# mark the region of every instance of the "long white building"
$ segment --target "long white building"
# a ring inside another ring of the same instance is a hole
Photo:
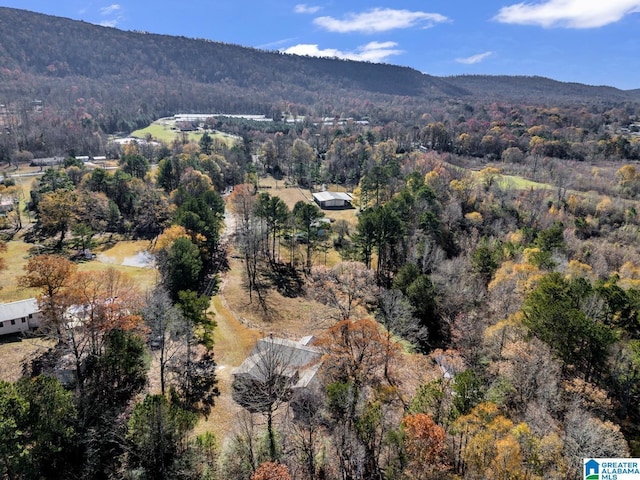
[[[37,300],[33,298],[9,303],[0,304],[0,336],[28,331],[36,328],[41,325],[42,315],[39,308]]]

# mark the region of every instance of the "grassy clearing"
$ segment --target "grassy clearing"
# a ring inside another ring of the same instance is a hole
[[[270,334],[293,339],[297,339],[303,336],[317,333],[330,323],[330,312],[325,306],[304,297],[289,298],[283,296],[275,290],[267,290],[266,295],[266,301],[270,315],[266,316],[260,307],[257,300],[250,301],[244,279],[244,266],[241,260],[230,258],[230,265],[231,269],[226,275],[226,282],[223,294],[228,307],[244,324],[260,332],[261,337]]]
[[[290,210],[292,209],[298,201],[309,202],[313,201],[313,197],[310,190],[300,188],[296,186],[285,186],[284,181],[278,181],[270,177],[261,178],[259,182],[259,193],[267,193],[273,196],[277,196],[286,203]]]
[[[158,271],[154,268],[126,265],[122,263],[134,263],[137,255],[148,248],[149,244],[147,241],[127,241],[118,243],[114,246],[101,252],[97,260],[79,263],[77,270],[91,272],[102,271],[110,267],[129,275],[138,287],[143,291],[151,288],[158,282]],[[0,276],[0,302],[9,302],[32,297],[38,294],[38,289],[25,289],[17,285],[17,277],[23,274],[23,268],[27,263],[35,245],[26,243],[21,240],[7,242],[8,251],[4,256],[7,262],[7,268]]]
[[[240,365],[249,354],[260,336],[260,332],[244,325],[227,306],[224,295],[217,295],[212,300],[211,308],[215,315],[217,326],[214,333],[215,345],[214,349],[218,366],[217,372],[220,394],[208,419],[201,419],[196,428],[196,435],[209,430],[214,433],[218,439],[223,439],[233,428],[236,414],[242,409],[232,400],[231,393],[232,373],[234,368]],[[223,284],[222,292],[226,292],[226,288]]]
[[[150,246],[150,242],[146,240],[138,240],[136,241],[122,241],[117,243],[113,246],[101,252],[101,256],[109,260],[103,260],[104,263],[122,264],[129,258],[135,256],[141,252],[147,250]]]
[[[150,290],[159,282],[159,273],[155,268],[148,266],[134,266],[137,262],[139,254],[147,250],[149,246],[149,242],[145,240],[139,241],[127,241],[119,242],[111,248],[99,253],[97,259],[93,261],[81,263],[79,266],[79,271],[100,271],[110,267],[122,272],[128,275],[142,292]]]
[[[523,178],[523,177],[512,175],[503,175],[499,183],[502,188],[506,189],[515,190],[534,189],[538,189],[551,190],[557,188],[550,184],[537,182]]]
[[[79,271],[93,272],[102,271],[110,267],[125,274],[130,277],[139,290],[143,293],[147,291],[152,290],[159,280],[159,275],[156,269],[152,268],[144,268],[113,264],[107,264],[96,261],[91,261],[80,264]]]
[[[23,268],[27,263],[30,253],[30,249],[34,246],[19,240],[7,242],[7,251],[4,255],[7,265],[7,269],[0,274],[0,302],[10,302],[32,297],[37,294],[37,289],[26,289],[18,286],[17,281],[17,277],[23,274]]]
[[[183,133],[176,129],[175,122],[172,118],[164,118],[156,121],[147,127],[132,132],[130,136],[136,138],[145,139],[149,135],[155,140],[170,144],[176,140],[182,140]],[[216,138],[225,142],[231,148],[237,139],[231,135],[216,131],[209,131],[209,135],[213,138]],[[191,132],[186,132],[187,140],[191,142],[199,142],[204,132],[202,131],[193,131]]]
[[[46,167],[30,166],[29,164],[23,163],[19,164],[17,168],[14,164],[10,165],[3,161],[0,165],[0,172],[4,175],[11,175],[22,174],[33,175],[38,173],[43,172]],[[24,178],[32,178],[30,177],[21,177]]]
[[[179,139],[179,132],[167,124],[155,122],[147,127],[135,131],[131,133],[131,136],[136,138],[145,139],[149,135],[155,139],[169,144],[173,142],[174,140]]]
[[[26,359],[34,357],[38,354],[47,350],[54,345],[54,341],[49,339],[41,338],[23,338],[18,336],[9,338],[3,338],[0,342],[0,358],[3,360],[0,363],[0,381],[16,382],[22,375],[22,364]]]

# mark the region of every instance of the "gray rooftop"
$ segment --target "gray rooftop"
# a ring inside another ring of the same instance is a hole
[[[351,202],[352,198],[348,193],[340,192],[335,192],[326,191],[322,192],[314,193],[313,196],[315,200],[321,202],[333,200],[341,200]]]
[[[239,367],[234,370],[233,375],[249,375],[261,381],[266,377],[266,372],[270,367],[264,364],[273,363],[278,363],[281,369],[281,373],[291,377],[300,369],[320,359],[323,353],[318,349],[295,341],[286,339],[273,337],[267,337],[258,341],[252,352]]]
[[[8,303],[0,304],[0,323],[9,320],[27,317],[31,314],[39,313],[38,301],[34,298]]]

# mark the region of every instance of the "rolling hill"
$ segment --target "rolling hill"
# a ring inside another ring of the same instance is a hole
[[[277,92],[283,100],[302,101],[323,95],[323,90],[337,89],[391,95],[431,98],[462,97],[473,95],[502,96],[508,98],[521,98],[547,96],[577,99],[594,98],[617,100],[640,100],[639,91],[623,91],[609,87],[599,87],[559,82],[539,77],[509,77],[467,76],[440,78],[421,73],[408,67],[322,58],[303,57],[202,40],[127,31],[10,8],[0,8],[0,66],[5,81],[9,70],[46,79],[83,77],[99,82],[107,82],[122,78],[139,82],[167,79],[195,84],[224,85],[249,91],[258,89]],[[285,91],[290,91],[293,98],[286,98]]]
[[[257,113],[275,116],[285,109],[299,115],[367,117],[374,122],[414,122],[425,112],[450,102],[479,103],[492,101],[521,102],[544,105],[579,103],[618,104],[622,102],[640,102],[640,90],[629,91],[561,82],[539,77],[493,77],[483,76],[435,77],[407,67],[333,59],[296,56],[204,40],[128,31],[20,10],[0,7],[0,105],[1,120],[7,130],[20,125],[23,144],[19,138],[10,141],[33,151],[51,153],[51,145],[81,146],[86,151],[95,150],[99,142],[91,140],[94,136],[144,127],[157,118],[183,112]],[[0,149],[9,150],[8,139],[1,139]]]

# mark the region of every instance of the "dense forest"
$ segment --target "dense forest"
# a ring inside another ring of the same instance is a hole
[[[45,319],[40,333],[53,340],[52,349],[24,363],[20,381],[0,383],[0,475],[7,478],[254,479],[581,479],[582,457],[640,457],[640,93],[536,78],[480,77],[435,78],[402,67],[290,56],[200,40],[127,32],[5,8],[0,9],[0,56],[3,133],[0,159],[5,165],[0,193],[19,206],[0,218],[3,237],[33,243],[33,253],[16,281],[35,290]],[[214,337],[217,321],[208,311],[222,279],[234,272],[241,277],[243,305],[262,331],[279,330],[289,302],[315,316],[313,347],[321,358],[306,388],[294,388],[291,359],[264,349],[255,361],[268,367],[248,386],[234,381],[232,394],[218,387]],[[147,239],[159,273],[156,287],[146,293],[115,270],[85,273],[68,257],[114,239]],[[173,143],[145,142],[115,145],[107,135],[145,125],[159,117],[188,112],[265,113],[272,123],[214,116],[182,127],[202,133],[197,143],[178,135]],[[242,410],[223,439],[194,429],[227,394]],[[340,214],[322,209],[308,199],[286,203],[291,191],[315,193],[325,186],[350,192],[352,208]],[[64,162],[41,173],[24,203],[11,172],[44,155],[61,155]],[[107,171],[74,156],[106,154],[115,167]],[[215,130],[234,134],[233,142],[221,141]]]

